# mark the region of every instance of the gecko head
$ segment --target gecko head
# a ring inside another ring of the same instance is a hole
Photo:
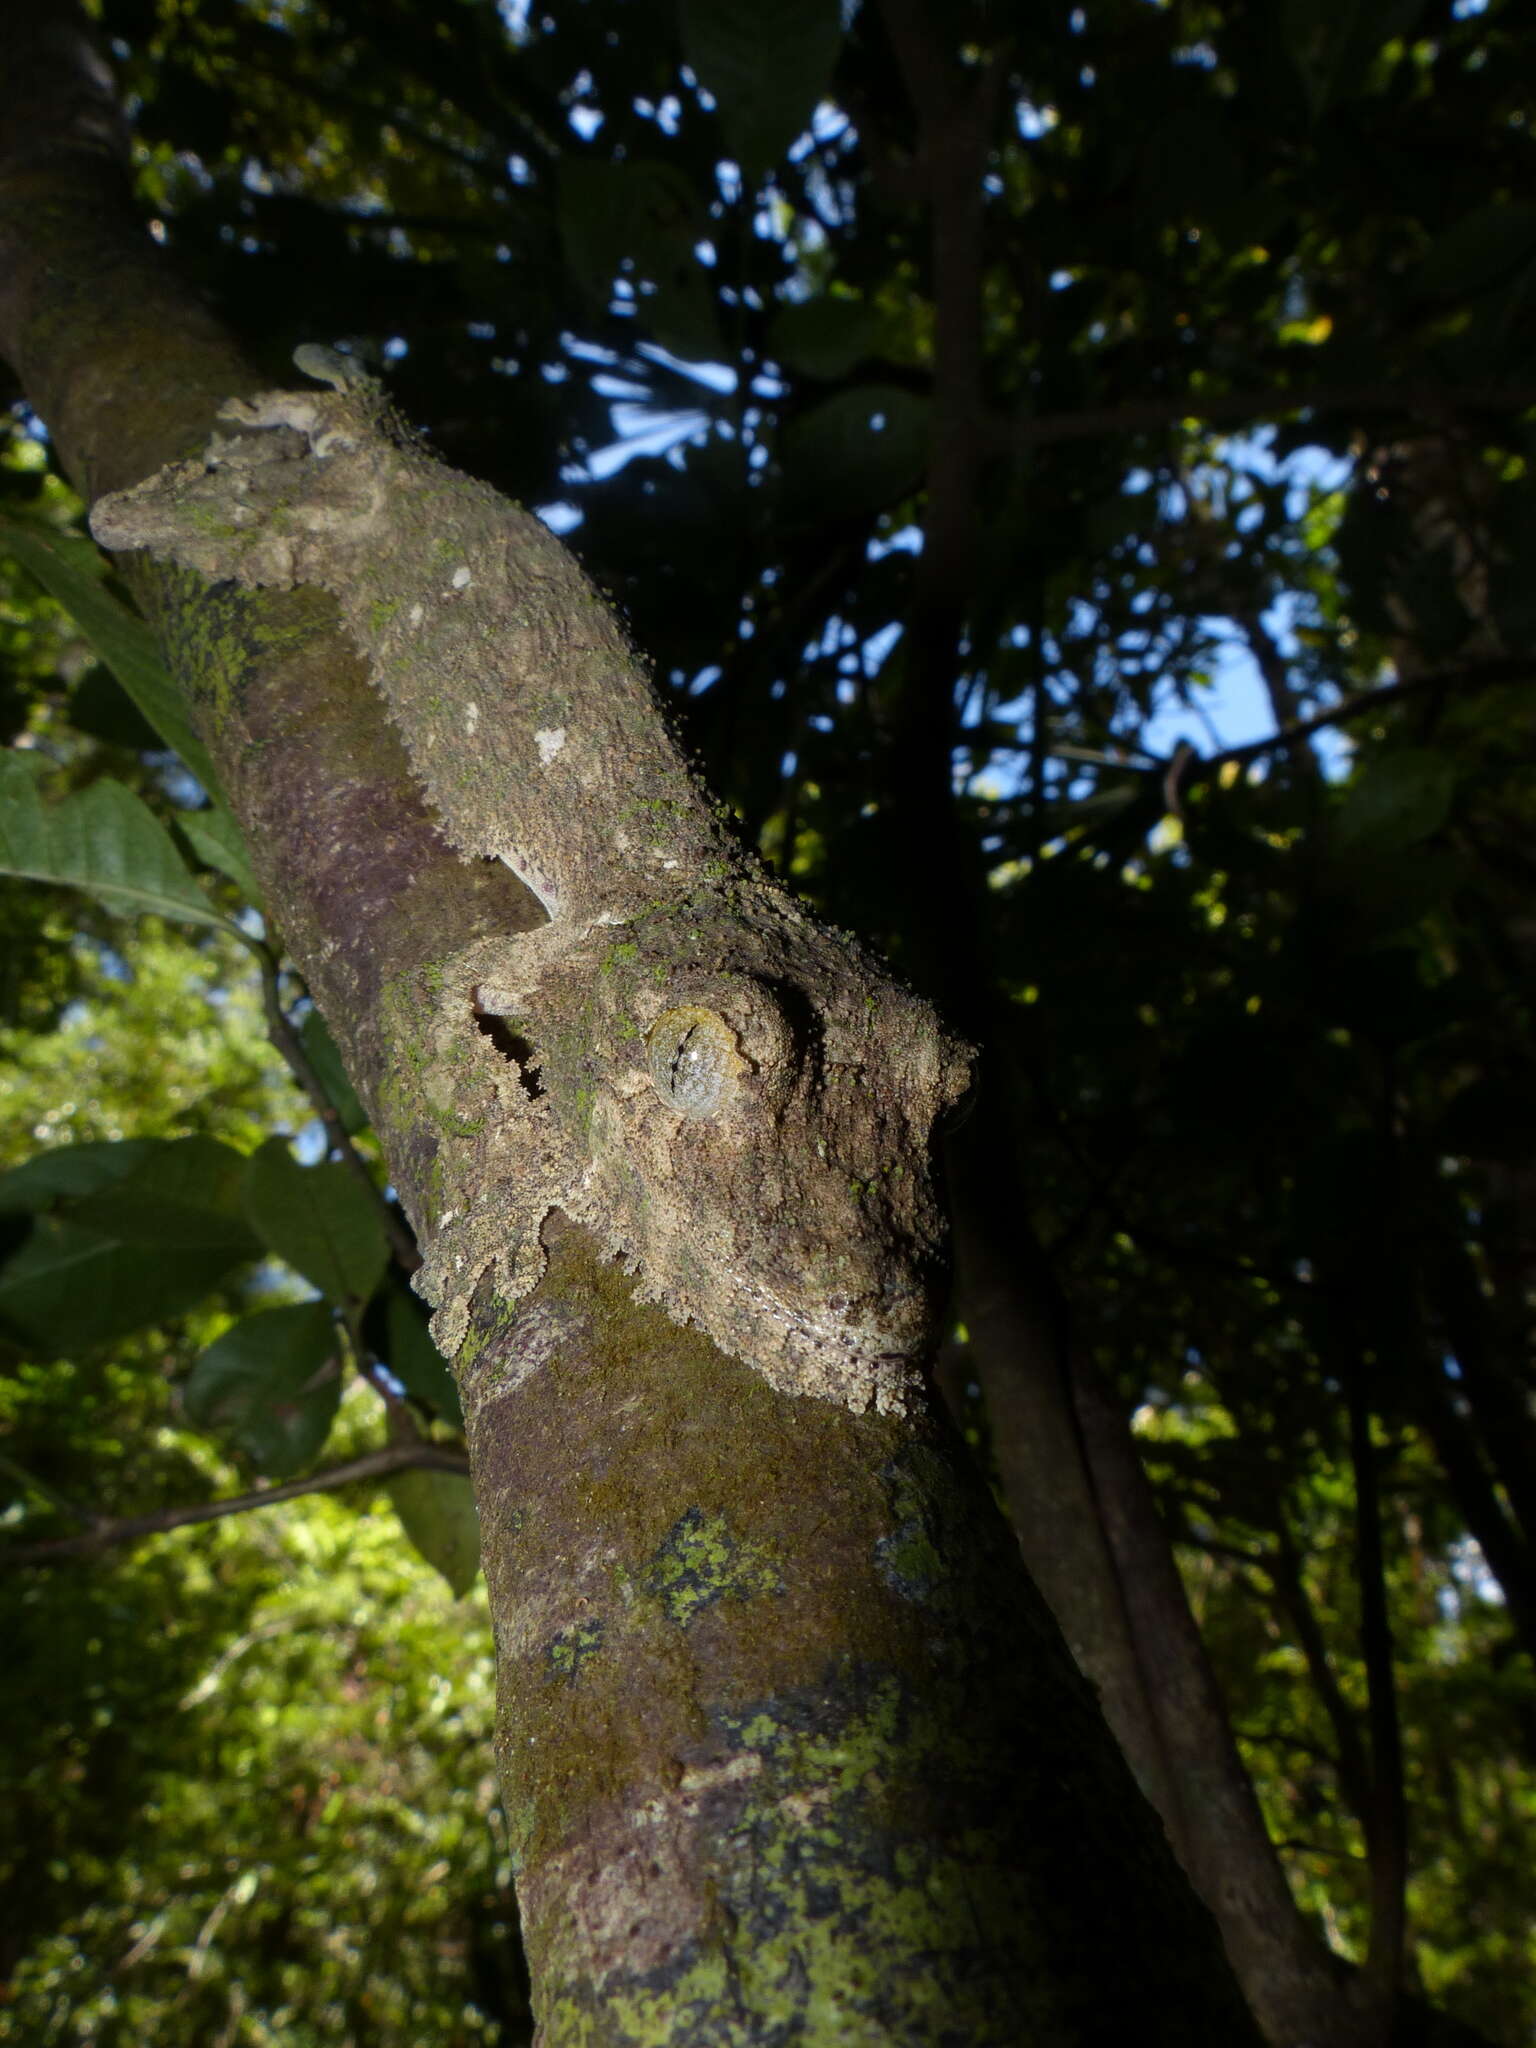
[[[750,945],[736,931],[722,966],[678,971],[676,950],[661,973],[636,973],[615,996],[628,1030],[613,1046],[612,1085],[595,1091],[593,1222],[607,1225],[640,1270],[642,1290],[692,1321],[783,1389],[829,1396],[853,1407],[899,1407],[930,1342],[942,1282],[944,1227],[931,1164],[935,1127],[969,1084],[969,1051],[945,1033],[930,1007],[882,974],[838,937],[800,921]]]

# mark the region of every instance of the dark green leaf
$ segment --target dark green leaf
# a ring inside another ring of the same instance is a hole
[[[47,1209],[55,1200],[89,1194],[117,1182],[156,1151],[162,1141],[151,1139],[128,1139],[65,1145],[40,1153],[0,1176],[0,1213]]]
[[[263,1245],[245,1218],[240,1194],[249,1162],[239,1151],[216,1140],[198,1135],[158,1143],[125,1175],[69,1204],[69,1221],[109,1236],[124,1246],[223,1253],[227,1262],[260,1257]]]
[[[473,1587],[479,1570],[480,1549],[479,1522],[469,1478],[450,1472],[418,1470],[399,1473],[387,1481],[387,1489],[405,1534],[422,1559],[440,1573],[457,1599]]]
[[[896,387],[871,386],[830,396],[795,422],[786,438],[786,501],[792,513],[825,515],[829,505],[852,512],[884,509],[900,499],[921,478],[926,450],[928,409],[925,401]]]
[[[272,1138],[248,1161],[244,1184],[244,1213],[269,1250],[299,1271],[339,1307],[368,1300],[387,1261],[387,1246],[378,1209],[347,1168],[329,1161],[307,1168],[298,1164],[284,1139]]]
[[[196,1424],[230,1441],[260,1473],[275,1477],[290,1476],[312,1460],[326,1440],[340,1398],[341,1374],[332,1314],[322,1303],[311,1303],[265,1311],[236,1324],[199,1356],[183,1388],[186,1412]]]
[[[69,700],[69,720],[75,730],[104,740],[113,745],[139,751],[154,751],[161,745],[160,738],[109,670],[99,663],[93,664],[73,690]]]
[[[1445,822],[1455,791],[1455,765],[1449,757],[1425,749],[1405,749],[1371,762],[1357,774],[1346,795],[1335,825],[1340,850],[1378,855],[1410,847],[1430,837]]]
[[[430,1337],[426,1307],[403,1286],[392,1284],[387,1291],[387,1305],[383,1337],[383,1362],[411,1395],[425,1403],[438,1417],[455,1428],[463,1429],[463,1418],[456,1381]]]
[[[46,523],[0,513],[0,549],[12,554],[71,617],[151,726],[211,793],[217,787],[210,760],[190,726],[182,697],[165,670],[154,635],[147,624],[111,593],[104,580],[108,565],[90,539],[61,532]]]
[[[682,356],[696,358],[720,352],[711,281],[694,250],[710,230],[709,214],[691,180],[675,165],[642,158],[615,164],[574,157],[562,168],[559,195],[561,232],[569,265],[589,291],[605,302],[621,268],[636,294],[642,319],[670,349]]]
[[[1518,270],[1536,251],[1536,204],[1497,202],[1479,208],[1439,235],[1426,253],[1411,284],[1416,297],[1458,299],[1477,292]]]
[[[178,813],[176,822],[200,859],[232,880],[250,903],[259,905],[261,898],[246,852],[243,836],[231,815],[219,805],[202,811]]]
[[[769,329],[768,353],[790,368],[812,377],[830,380],[844,376],[876,349],[884,324],[880,315],[858,299],[826,295],[782,307]]]
[[[825,96],[843,37],[838,0],[781,0],[767,8],[749,0],[680,0],[680,24],[686,60],[716,102],[726,139],[750,181],[755,183],[809,127],[817,104]]]
[[[300,1036],[304,1049],[331,1104],[338,1112],[343,1130],[350,1136],[367,1127],[368,1119],[348,1079],[341,1057],[318,1009],[311,1008],[300,1025]]]
[[[216,1249],[148,1249],[54,1216],[41,1216],[23,1246],[0,1269],[0,1317],[47,1357],[77,1353],[187,1312],[208,1295],[236,1261],[228,1251]]]

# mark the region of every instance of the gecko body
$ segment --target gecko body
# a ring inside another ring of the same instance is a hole
[[[557,1207],[591,1228],[635,1276],[639,1293],[698,1326],[782,1390],[899,1412],[919,1380],[944,1232],[928,1163],[934,1122],[967,1086],[968,1050],[945,1033],[932,1009],[782,891],[732,839],[678,744],[620,625],[561,542],[528,512],[439,461],[392,409],[379,385],[327,350],[299,350],[298,366],[333,386],[229,402],[205,453],[97,503],[92,530],[109,548],[143,548],[214,578],[273,588],[315,582],[334,594],[448,839],[464,856],[500,858],[540,897],[550,922],[528,933],[484,939],[448,963],[437,1021],[457,1156],[416,1283],[434,1304],[433,1336],[451,1359],[465,1341],[476,1286],[489,1267],[514,1301],[542,1274],[541,1222]]]

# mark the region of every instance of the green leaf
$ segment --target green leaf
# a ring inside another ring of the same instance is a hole
[[[60,1147],[23,1164],[0,1180],[0,1211],[41,1210],[58,1203],[57,1213],[40,1215],[30,1236],[0,1271],[0,1316],[51,1355],[89,1348],[185,1312],[205,1298],[234,1265],[259,1257],[261,1245],[246,1225],[238,1201],[246,1161],[239,1152],[204,1136],[172,1140],[142,1140]]]
[[[464,1424],[457,1386],[452,1374],[430,1337],[427,1312],[417,1298],[402,1286],[392,1285],[388,1290],[382,1361],[410,1394],[425,1403],[441,1420],[462,1431]]]
[[[231,815],[218,804],[206,810],[178,813],[175,822],[202,861],[231,879],[250,903],[260,905],[260,891],[248,862],[243,835]]]
[[[1306,90],[1314,119],[1320,119],[1335,102],[1349,97],[1385,43],[1408,32],[1423,8],[1424,0],[1286,0],[1282,11],[1286,43]]]
[[[479,1523],[470,1480],[456,1473],[426,1470],[400,1472],[385,1483],[405,1535],[422,1558],[442,1575],[456,1599],[471,1590],[478,1574],[480,1558]]]
[[[119,1180],[154,1152],[161,1141],[148,1139],[91,1142],[57,1146],[0,1175],[0,1213],[47,1209],[58,1199],[90,1194]]]
[[[725,137],[749,180],[755,184],[809,127],[818,102],[825,97],[842,40],[839,0],[779,0],[767,8],[752,0],[681,0],[679,15],[684,54],[701,83],[716,100]]]
[[[327,1437],[340,1399],[341,1375],[333,1316],[323,1303],[310,1303],[265,1311],[236,1324],[199,1356],[184,1386],[186,1414],[199,1426],[226,1439],[247,1456],[258,1472],[275,1477],[289,1476],[314,1459]]]
[[[26,1242],[0,1269],[0,1317],[46,1357],[75,1354],[185,1313],[207,1296],[236,1261],[226,1249],[147,1249],[141,1244],[127,1244],[109,1234],[84,1228],[64,1216],[40,1216]]]
[[[318,1009],[311,1008],[299,1027],[301,1042],[330,1103],[337,1110],[343,1131],[350,1136],[367,1127],[369,1120],[348,1079],[341,1057]]]
[[[147,913],[238,930],[215,910],[183,862],[170,837],[146,806],[122,785],[105,778],[79,793],[45,805],[36,786],[37,771],[24,756],[10,749],[0,756],[0,873],[80,888],[119,914]]]
[[[767,352],[787,367],[808,376],[829,380],[843,377],[876,349],[886,326],[881,314],[859,300],[824,294],[801,303],[784,305],[775,317],[768,334]]]
[[[108,565],[96,546],[85,537],[61,533],[53,525],[0,513],[0,548],[12,554],[69,615],[152,727],[211,793],[218,789],[210,759],[191,728],[183,700],[164,667],[152,629],[106,588]]]
[[[1536,204],[1495,202],[1476,209],[1439,235],[1427,251],[1411,283],[1414,296],[1424,298],[1461,298],[1473,294],[1515,271],[1536,253]]]
[[[284,1139],[274,1137],[261,1146],[247,1163],[243,1190],[245,1214],[269,1250],[300,1272],[339,1307],[368,1300],[387,1264],[387,1247],[382,1220],[374,1203],[346,1167],[330,1161],[304,1168],[293,1157]]]
[[[1427,749],[1404,749],[1372,762],[1359,773],[1347,791],[1336,822],[1336,836],[1341,852],[1377,855],[1399,851],[1429,838],[1446,820],[1455,791],[1455,764],[1446,756]]]
[[[785,440],[786,499],[790,510],[826,518],[830,509],[853,512],[884,509],[912,489],[922,477],[927,445],[928,411],[927,402],[897,387],[870,386],[829,397],[794,422]]]
[[[694,252],[697,244],[711,232],[708,211],[691,179],[675,165],[640,157],[613,164],[577,156],[562,166],[559,191],[560,228],[568,263],[589,291],[606,304],[615,277],[623,269],[636,293],[640,315],[661,340],[678,355],[695,360],[719,352],[720,344],[710,277]]]
[[[160,749],[160,738],[109,670],[99,662],[93,662],[69,695],[68,718],[74,730],[105,740],[112,745],[140,752]]]
[[[249,1161],[232,1146],[198,1135],[154,1143],[150,1152],[123,1177],[70,1203],[68,1220],[107,1235],[125,1246],[225,1253],[227,1261],[259,1258],[264,1247],[243,1214],[242,1189]]]

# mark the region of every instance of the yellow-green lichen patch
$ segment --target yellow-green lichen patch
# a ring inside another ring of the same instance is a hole
[[[743,1601],[785,1593],[784,1579],[766,1551],[735,1537],[723,1513],[706,1517],[699,1507],[691,1507],[678,1519],[656,1550],[645,1577],[646,1590],[660,1601],[670,1620],[685,1627],[699,1612],[721,1600]]]
[[[605,1632],[602,1619],[595,1617],[575,1624],[559,1632],[546,1647],[546,1660],[551,1680],[570,1684],[577,1679],[585,1662],[598,1652]]]
[[[925,1709],[894,1676],[867,1674],[845,1689],[835,1684],[768,1701],[720,1727],[735,1756],[753,1755],[758,1768],[719,1772],[731,1791],[695,1823],[707,1837],[717,1925],[658,1969],[598,1987],[553,1976],[540,2021],[549,2048],[601,2041],[619,2048],[664,2048],[680,2040],[727,2044],[793,2040],[801,2048],[949,2041],[987,2048],[1026,2040],[1060,2048],[1075,2040],[1055,2006],[1056,1983],[1018,1929],[1030,1916],[1010,1866],[1009,1817],[948,1830],[933,1827],[932,1791],[968,1776],[964,1716]]]

